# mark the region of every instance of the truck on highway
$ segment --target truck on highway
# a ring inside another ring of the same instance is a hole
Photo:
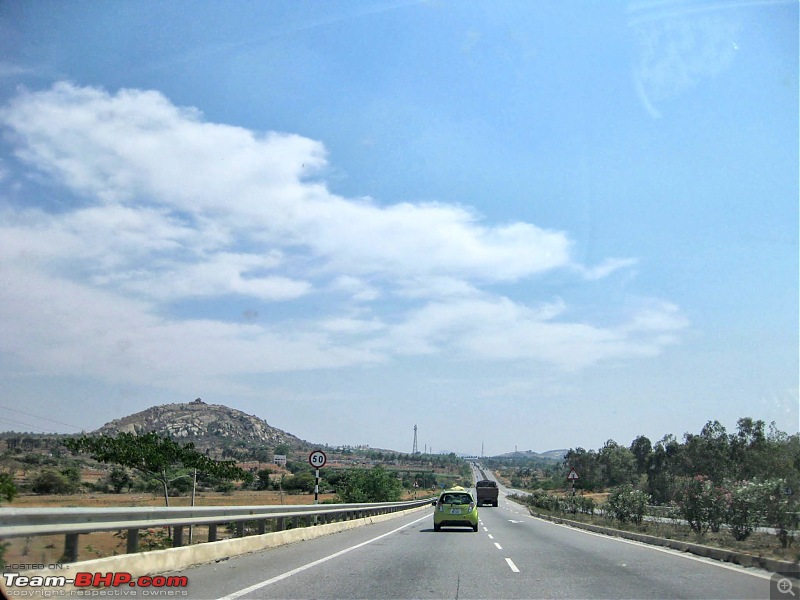
[[[476,483],[476,500],[478,506],[490,505],[494,507],[498,507],[499,490],[495,481],[489,480],[481,480]]]

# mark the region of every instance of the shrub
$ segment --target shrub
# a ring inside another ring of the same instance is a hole
[[[782,547],[787,548],[793,540],[793,531],[797,529],[799,524],[798,513],[800,507],[795,490],[791,489],[785,479],[778,478],[765,481],[760,486],[760,503],[764,513],[764,522],[767,526],[775,528]]]
[[[349,469],[338,482],[336,488],[337,495],[341,502],[350,503],[375,502],[388,502],[397,501],[401,498],[402,490],[400,482],[393,473],[380,466],[377,466],[370,470],[362,469]]]
[[[17,489],[10,474],[6,473],[0,473],[0,501],[4,500],[10,502],[17,496]]]
[[[718,531],[727,514],[727,504],[724,490],[715,486],[711,480],[703,475],[698,475],[690,479],[685,480],[679,490],[677,498],[680,513],[688,523],[692,530],[701,535],[705,533],[709,528],[713,531]]]
[[[606,508],[612,517],[623,523],[630,521],[636,524],[641,524],[646,511],[646,507],[649,496],[642,491],[633,489],[629,484],[615,488],[610,494],[606,503]]]
[[[727,502],[727,510],[726,521],[730,527],[731,533],[735,540],[740,541],[747,539],[759,522],[759,498],[761,494],[761,485],[751,482],[738,482],[729,486],[730,490],[726,496]]]
[[[559,501],[559,507],[565,511],[574,514],[580,513],[585,514],[593,514],[594,512],[595,504],[592,498],[587,497],[580,495],[574,496],[567,496]]]
[[[36,477],[32,484],[32,491],[37,494],[67,494],[72,492],[73,488],[69,481],[61,474],[51,470],[45,470]]]

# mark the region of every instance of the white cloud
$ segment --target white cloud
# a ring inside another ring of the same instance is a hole
[[[630,267],[638,263],[637,259],[625,259],[611,258],[604,260],[601,264],[594,267],[588,267],[578,266],[578,270],[582,273],[585,279],[590,280],[598,280],[606,277],[617,270]]]
[[[52,179],[52,190],[81,195],[80,202],[60,202],[60,211],[5,206],[0,213],[0,316],[4,324],[0,352],[16,365],[59,374],[78,372],[103,380],[160,385],[170,389],[235,388],[235,377],[255,373],[341,367],[382,362],[401,355],[445,354],[465,359],[538,361],[570,370],[604,361],[657,354],[687,325],[676,306],[650,302],[612,328],[571,321],[565,299],[532,306],[492,293],[493,284],[509,285],[560,268],[592,283],[636,261],[611,258],[591,268],[574,263],[567,234],[519,222],[491,226],[469,208],[442,203],[381,205],[369,199],[349,199],[333,194],[315,177],[327,164],[323,144],[294,134],[256,133],[242,128],[205,122],[198,110],[175,107],[159,93],[125,90],[114,93],[62,83],[44,92],[21,92],[0,113],[15,155]],[[245,312],[260,317],[235,323],[226,318],[170,317],[170,306],[181,300],[219,298],[235,295],[257,302],[287,302],[280,312],[249,306]]]
[[[190,389],[198,385],[218,387],[226,378],[241,374],[337,367],[374,361],[379,358],[363,350],[336,345],[321,331],[294,328],[291,332],[262,326],[197,319],[174,321],[153,314],[151,306],[146,303],[74,283],[6,266],[0,272],[0,314],[14,318],[4,318],[3,334],[0,338],[0,351],[18,363],[46,374],[83,374],[115,382],[161,385],[170,389]]]
[[[580,368],[603,361],[656,355],[667,345],[676,342],[678,333],[689,325],[674,305],[654,303],[639,309],[622,325],[610,327],[600,327],[585,323],[555,320],[568,310],[562,299],[533,308],[516,303],[506,298],[486,296],[482,298],[456,299],[430,303],[409,315],[405,321],[392,328],[387,344],[399,352],[410,354],[439,353],[448,348],[457,348],[463,357],[480,358],[491,360],[530,360],[544,362],[569,370]]]
[[[419,277],[411,279],[402,280],[398,282],[398,294],[407,298],[433,298],[460,297],[473,296],[480,293],[480,290],[475,286],[464,280],[452,277]]]
[[[242,128],[203,122],[198,110],[175,107],[159,93],[125,90],[113,95],[97,89],[59,83],[49,91],[21,93],[0,114],[0,118],[13,133],[17,156],[81,193],[107,204],[150,206],[216,221],[241,236],[267,244],[292,245],[327,261],[332,268],[357,273],[380,273],[414,275],[459,273],[463,277],[490,280],[513,280],[569,264],[570,243],[563,232],[545,230],[525,222],[492,227],[483,225],[476,214],[454,205],[405,203],[382,207],[365,200],[349,200],[332,194],[320,183],[307,178],[325,165],[325,148],[318,142],[295,135],[272,133],[259,135]]]
[[[343,275],[335,279],[331,285],[331,290],[343,292],[350,295],[352,300],[360,302],[367,302],[377,300],[381,295],[380,290],[367,282],[359,278],[347,275]]]
[[[201,296],[215,296],[225,294],[237,294],[270,301],[275,300],[288,300],[300,297],[310,292],[312,286],[309,282],[281,276],[263,275],[257,277],[257,273],[273,268],[281,261],[274,255],[237,254],[221,252],[213,255],[206,260],[189,266],[175,265],[171,269],[169,265],[158,272],[146,275],[138,281],[124,287],[143,293],[150,297],[163,299],[186,298]]]
[[[321,323],[322,328],[328,331],[338,333],[350,335],[370,334],[381,330],[385,328],[385,324],[376,319],[367,320],[347,317],[341,317],[326,320]]]

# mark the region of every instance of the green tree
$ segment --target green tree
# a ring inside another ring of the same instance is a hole
[[[153,432],[142,435],[121,433],[115,437],[107,436],[84,436],[65,440],[64,445],[74,452],[88,454],[97,461],[135,469],[147,477],[157,479],[162,485],[166,505],[169,506],[169,487],[175,468],[194,469],[225,480],[239,479],[249,482],[252,478],[251,474],[236,466],[233,461],[216,461],[195,450],[193,443],[182,445],[169,438],[164,438]]]
[[[613,487],[633,483],[636,479],[636,460],[631,450],[624,446],[619,445],[613,440],[608,440],[598,453],[597,458],[597,462],[600,468],[602,482],[604,486]]]
[[[746,480],[762,476],[766,469],[766,452],[768,448],[768,444],[764,429],[765,425],[764,421],[756,420],[748,417],[737,420],[737,433],[729,435],[730,458],[735,470],[733,474],[737,480]]]
[[[685,462],[684,475],[691,477],[698,475],[703,475],[711,479],[715,484],[719,484],[729,476],[731,468],[731,456],[730,441],[725,429],[718,421],[708,421],[699,435],[685,434],[684,454]]]
[[[676,479],[680,466],[682,454],[682,448],[673,435],[668,434],[656,443],[649,459],[647,478],[647,492],[656,504],[668,503],[673,500],[677,491]]]
[[[316,483],[315,476],[309,471],[302,471],[295,475],[290,476],[283,479],[282,486],[283,489],[289,492],[309,493],[313,491]]]
[[[369,469],[350,469],[340,478],[336,487],[337,496],[341,502],[348,503],[383,502],[391,502],[400,500],[402,493],[401,483],[394,474],[380,465]]]
[[[290,455],[291,449],[289,445],[285,443],[281,443],[276,446],[274,453],[276,455]]]
[[[631,442],[630,450],[634,457],[636,466],[636,472],[640,475],[647,474],[653,449],[650,439],[643,435],[640,435]]]
[[[75,466],[70,466],[61,470],[61,473],[65,478],[71,487],[71,491],[75,491],[79,488],[81,481],[81,472],[79,468]]]
[[[62,474],[50,469],[41,472],[32,482],[32,491],[37,494],[66,494],[71,493],[74,489],[69,480]]]
[[[0,474],[0,498],[10,503],[16,497],[18,492],[16,487],[10,474],[4,472]]]
[[[268,490],[270,487],[270,476],[272,472],[270,469],[266,468],[258,471],[256,475],[255,485],[255,489],[260,490]]]
[[[586,450],[579,446],[577,449],[570,449],[565,456],[564,462],[567,469],[574,468],[580,477],[575,483],[575,487],[578,489],[592,490],[602,486],[600,468],[597,458],[597,453],[593,450]]]
[[[114,466],[111,471],[108,477],[108,483],[117,494],[121,493],[124,488],[130,488],[133,483],[132,479],[124,468],[118,466]]]

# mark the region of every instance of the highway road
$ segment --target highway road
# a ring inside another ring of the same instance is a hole
[[[590,533],[532,518],[525,509],[501,496],[499,508],[480,507],[481,525],[477,534],[468,528],[445,529],[439,533],[433,532],[432,507],[390,521],[182,571],[189,579],[188,598],[210,598],[523,598],[770,598],[771,575],[765,571],[745,569],[662,549]]]

